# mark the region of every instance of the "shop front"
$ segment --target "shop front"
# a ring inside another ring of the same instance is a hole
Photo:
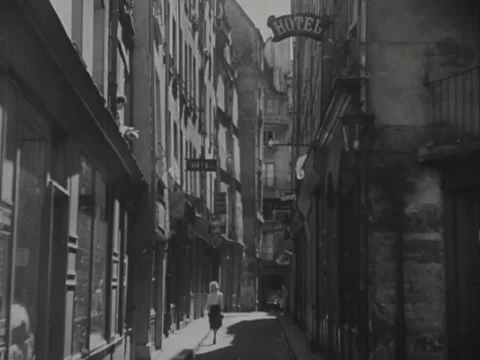
[[[235,240],[230,239],[223,235],[217,235],[220,239],[220,244],[219,248],[220,254],[220,286],[221,290],[224,295],[224,311],[236,311],[238,308],[238,296],[240,289],[240,279],[241,263],[243,252],[243,245]]]
[[[0,359],[19,358],[29,360],[63,359],[68,357],[101,358],[107,353],[129,358],[130,330],[127,324],[128,231],[136,216],[136,199],[140,198],[145,186],[142,175],[104,102],[67,36],[55,38],[54,33],[46,31],[44,39],[35,32],[25,13],[10,1],[0,3],[0,169],[1,173],[0,210]],[[36,15],[52,28],[60,29],[58,19],[42,13]],[[56,45],[47,50],[47,42]]]

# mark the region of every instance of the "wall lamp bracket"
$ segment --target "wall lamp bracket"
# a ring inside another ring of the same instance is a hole
[[[309,144],[291,143],[278,143],[273,140],[273,139],[269,139],[267,144],[269,148],[270,147],[298,147],[309,147],[313,146],[313,143]]]

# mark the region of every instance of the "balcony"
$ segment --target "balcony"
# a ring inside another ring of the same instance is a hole
[[[426,84],[431,91],[432,97],[432,105],[429,111],[428,124],[432,131],[430,135],[431,141],[435,145],[441,145],[480,140],[480,64],[473,68],[457,73],[444,78],[429,82]]]

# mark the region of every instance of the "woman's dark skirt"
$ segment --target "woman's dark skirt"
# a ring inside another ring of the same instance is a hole
[[[208,316],[209,317],[210,329],[215,330],[217,330],[222,326],[222,322],[223,316],[221,313],[220,305],[212,305],[211,304],[210,309]]]

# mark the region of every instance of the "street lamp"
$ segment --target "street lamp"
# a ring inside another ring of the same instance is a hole
[[[365,113],[363,110],[355,109],[348,112],[343,116],[341,116],[343,137],[346,152],[354,156],[366,151],[369,144],[368,138],[371,133],[371,129],[373,128],[374,119],[374,115]]]

